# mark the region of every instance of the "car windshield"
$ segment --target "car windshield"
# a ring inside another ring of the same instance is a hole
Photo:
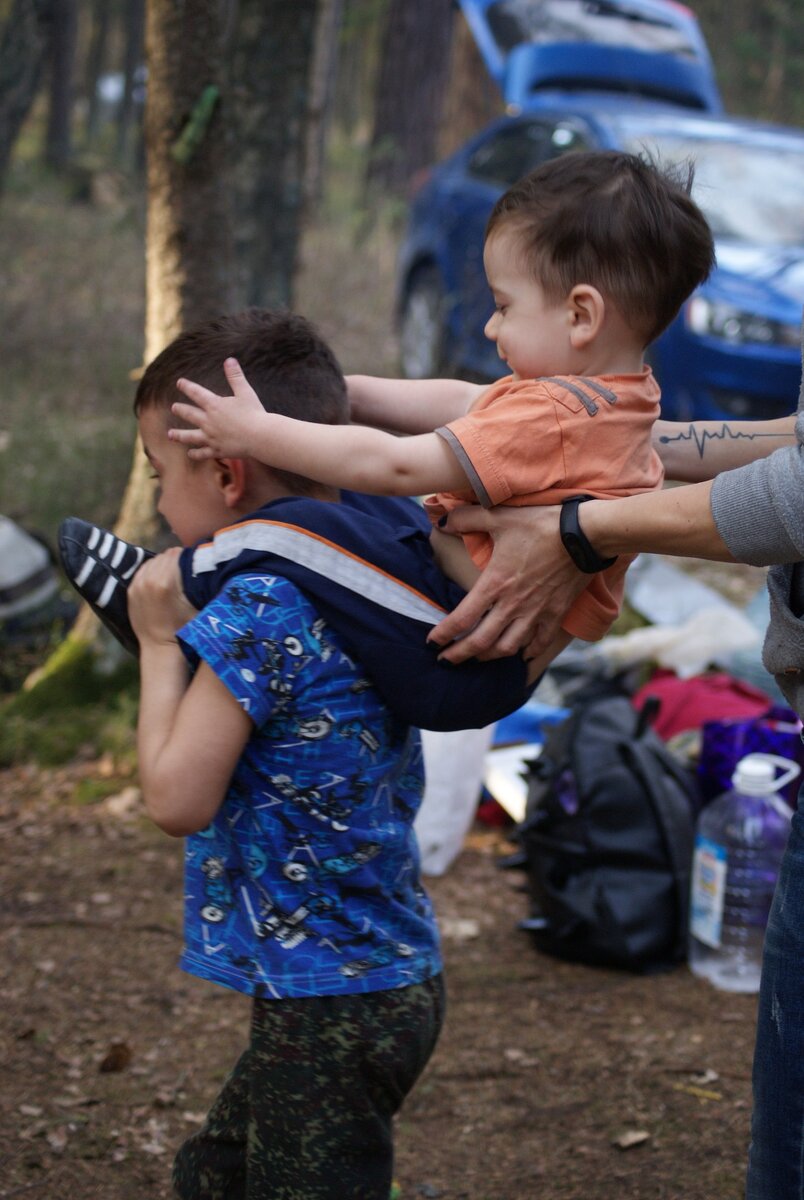
[[[638,153],[644,150],[660,161],[680,163],[691,160],[695,166],[694,197],[705,213],[715,236],[749,243],[780,246],[804,245],[804,138],[800,144],[741,144],[735,141],[685,138],[677,136],[651,134],[625,138],[625,149]]]
[[[637,11],[624,0],[498,0],[487,9],[488,26],[501,49],[507,52],[522,43],[542,43],[562,41],[585,42],[619,46],[649,52],[669,53],[693,59],[698,55],[682,31],[656,17]]]

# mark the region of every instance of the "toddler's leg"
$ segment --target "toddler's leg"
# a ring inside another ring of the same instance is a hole
[[[473,562],[461,538],[433,528],[430,534],[430,541],[434,556],[441,571],[466,591],[469,591],[480,576],[480,570]]]
[[[246,1149],[248,1132],[250,1064],[251,1052],[250,1048],[241,1056],[214,1103],[202,1128],[187,1139],[179,1149],[174,1163],[173,1184],[175,1195],[182,1200],[246,1200]]]
[[[436,1042],[443,1018],[443,992],[441,978],[393,991],[281,1001],[255,1001],[250,1062],[250,1112],[246,1200],[388,1200],[392,1179],[392,1118],[424,1067]]]

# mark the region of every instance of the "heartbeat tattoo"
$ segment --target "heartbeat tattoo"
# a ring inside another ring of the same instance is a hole
[[[663,444],[679,441],[692,441],[696,444],[700,458],[703,459],[707,440],[717,441],[734,440],[754,440],[764,438],[777,438],[785,436],[793,437],[793,434],[787,435],[776,433],[754,433],[734,431],[725,421],[719,430],[699,430],[691,423],[688,430],[672,436],[666,435],[660,436],[659,441]]]

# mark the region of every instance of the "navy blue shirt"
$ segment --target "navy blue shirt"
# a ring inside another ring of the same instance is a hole
[[[366,992],[401,987],[424,980],[441,969],[437,932],[430,903],[420,884],[418,852],[412,825],[423,791],[422,751],[418,732],[395,719],[329,627],[298,588],[281,576],[245,573],[229,579],[216,597],[178,634],[189,659],[204,659],[254,721],[254,730],[237,765],[222,806],[207,829],[187,839],[185,863],[185,947],[180,965],[190,972],[242,992],[274,998]]]

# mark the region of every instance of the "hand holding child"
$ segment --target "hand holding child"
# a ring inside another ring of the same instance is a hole
[[[239,458],[249,456],[252,451],[255,418],[264,418],[265,411],[257,395],[248,383],[237,361],[231,357],[224,364],[224,370],[233,394],[225,398],[187,379],[178,379],[177,388],[193,403],[187,404],[179,402],[172,405],[173,414],[193,425],[193,429],[169,429],[169,438],[186,446],[189,459],[200,460],[212,458]]]

